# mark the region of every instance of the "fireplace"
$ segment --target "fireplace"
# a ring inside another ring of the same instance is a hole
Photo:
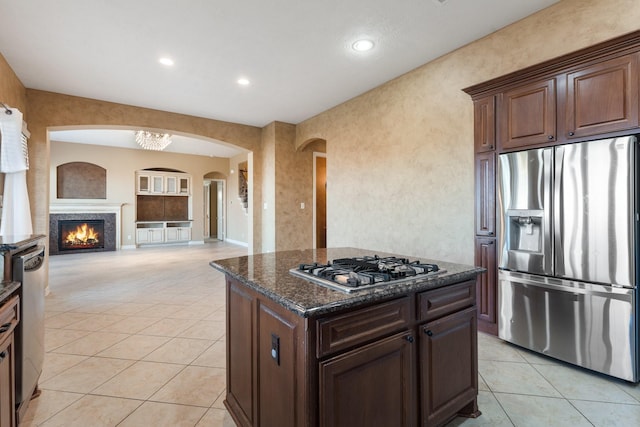
[[[104,249],[104,219],[98,219],[96,220],[62,220],[58,221],[58,248],[59,252],[74,250],[87,250],[85,251]]]
[[[50,214],[49,229],[50,233],[49,240],[49,254],[54,255],[88,252],[116,251],[116,230],[117,222],[115,213],[96,213],[88,212],[81,213]]]

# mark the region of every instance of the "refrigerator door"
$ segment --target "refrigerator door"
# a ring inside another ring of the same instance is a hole
[[[634,160],[636,148],[636,137],[618,138],[559,146],[555,148],[555,174],[554,195],[555,275],[564,278],[629,287],[635,287],[635,258],[634,247],[636,239],[635,223],[636,219],[636,208],[634,204]]]
[[[537,352],[580,366],[630,381],[637,382],[638,378],[635,319],[636,290],[584,283],[507,271],[499,271],[499,337],[505,340]]]
[[[499,156],[498,171],[498,233],[500,249],[498,263],[500,268],[537,274],[553,274],[552,258],[551,227],[552,222],[551,209],[551,182],[553,149],[547,148],[503,154]]]

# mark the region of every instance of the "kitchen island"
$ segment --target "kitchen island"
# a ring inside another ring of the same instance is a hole
[[[226,274],[227,355],[227,392],[225,404],[238,426],[431,426],[442,425],[458,414],[473,417],[480,415],[477,406],[477,342],[475,289],[476,277],[484,269],[441,261],[419,260],[426,263],[436,263],[440,269],[439,274],[348,293],[322,286],[291,274],[290,269],[306,263],[325,263],[340,258],[366,256],[401,256],[353,248],[335,248],[261,254],[214,261],[210,265]]]

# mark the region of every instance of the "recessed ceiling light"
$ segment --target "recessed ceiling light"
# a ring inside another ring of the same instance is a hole
[[[250,84],[250,81],[246,78],[239,78],[237,81],[237,82],[239,85],[246,86]]]
[[[352,48],[355,50],[359,52],[363,52],[371,50],[374,46],[374,45],[373,41],[367,39],[363,39],[357,41],[353,43]]]
[[[166,57],[163,57],[159,59],[159,62],[164,65],[168,66],[172,66],[174,65],[174,61],[170,58]]]

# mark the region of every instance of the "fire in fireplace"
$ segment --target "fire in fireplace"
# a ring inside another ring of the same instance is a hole
[[[59,228],[58,236],[59,238],[58,247],[59,251],[78,250],[92,250],[104,248],[104,220],[62,220],[58,222]]]

